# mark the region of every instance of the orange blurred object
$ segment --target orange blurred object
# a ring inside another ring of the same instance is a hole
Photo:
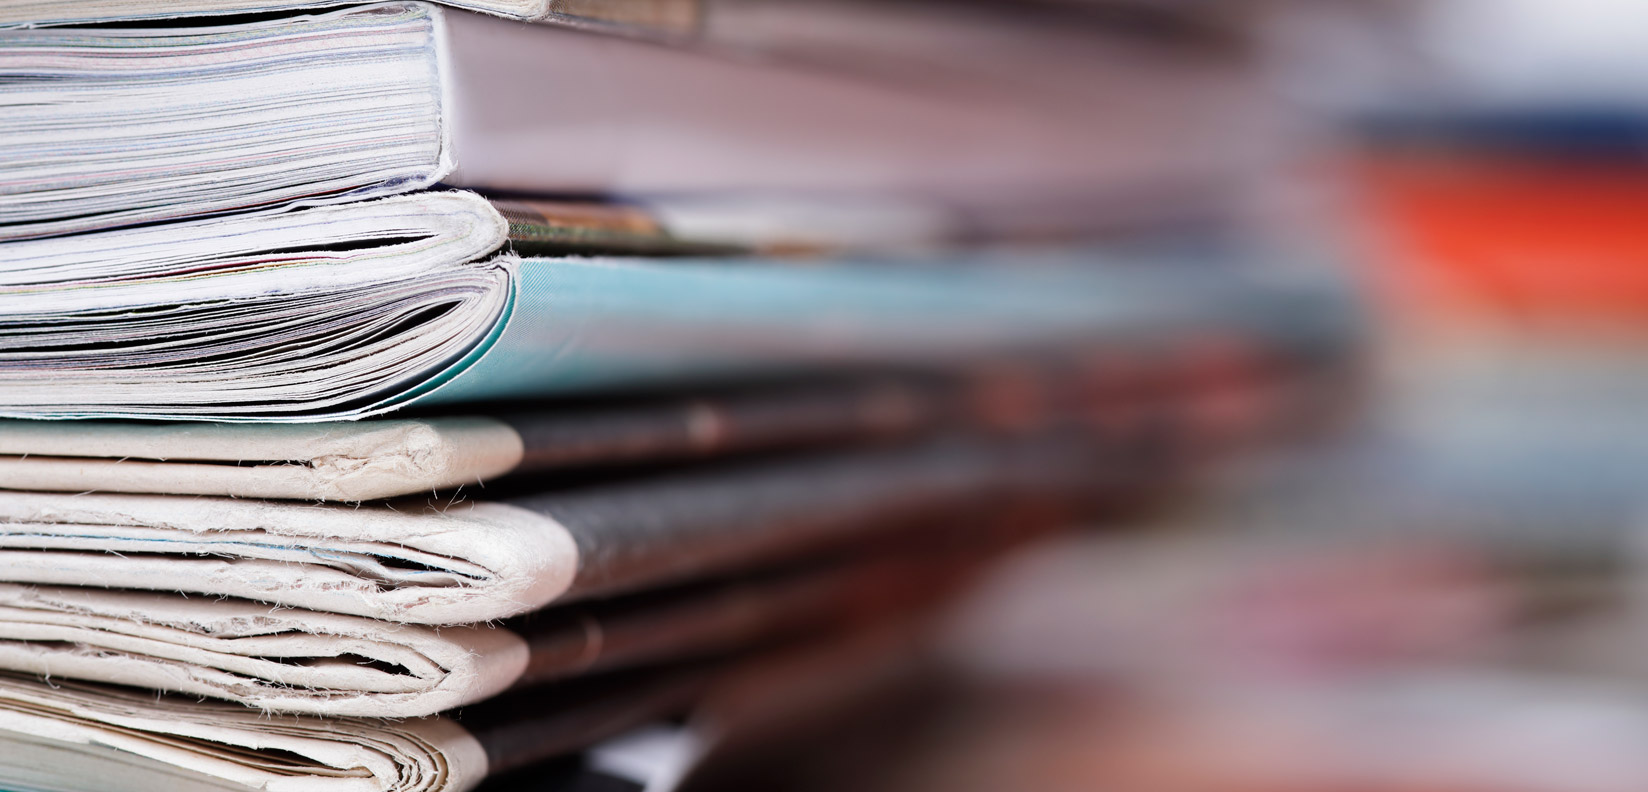
[[[1484,154],[1436,153],[1376,155],[1355,165],[1352,176],[1366,198],[1367,216],[1388,246],[1379,277],[1398,307],[1448,319],[1579,320],[1648,325],[1648,163]]]

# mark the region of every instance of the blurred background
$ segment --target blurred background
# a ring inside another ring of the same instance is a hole
[[[1198,487],[1139,505],[1117,518],[1034,543],[994,569],[932,624],[893,630],[880,640],[909,642],[905,663],[830,676],[830,683],[733,690],[703,719],[724,726],[686,787],[911,790],[1130,790],[1136,792],[1577,792],[1648,789],[1648,353],[1648,4],[1627,0],[1051,2],[1025,3],[1044,19],[1077,19],[1177,63],[1176,69],[1130,68],[1126,89],[1144,103],[1188,100],[1162,84],[1193,70],[1210,84],[1197,133],[1241,153],[1217,189],[1161,182],[1151,196],[1170,209],[1117,230],[1113,243],[1255,249],[1329,269],[1356,285],[1369,318],[1359,395],[1331,429],[1210,471]],[[941,63],[961,53],[925,28],[902,54]],[[1086,58],[1114,57],[1116,49],[1080,42],[1070,23],[1066,45]],[[833,662],[799,655],[773,665]],[[975,3],[965,13],[1001,13]]]
[[[1145,131],[1098,155],[1137,167],[1137,186],[1103,211],[1068,212],[1106,244],[1291,261],[1352,285],[1366,329],[1354,394],[1328,424],[1200,471],[1196,481],[1018,549],[932,617],[767,657],[719,691],[681,734],[641,733],[614,749],[687,789],[906,790],[1122,790],[1152,792],[1605,792],[1648,789],[1648,356],[1648,5],[1637,0],[1252,0],[1052,0],[944,4],[951,26],[918,1],[866,4],[887,20],[867,39],[830,26],[829,6],[774,0],[723,29],[707,16],[707,35],[766,57],[837,60],[907,78],[961,78],[1066,103],[1071,113],[1122,113]],[[972,42],[969,24],[997,17],[1025,33]],[[1070,229],[1047,207],[1050,237]]]

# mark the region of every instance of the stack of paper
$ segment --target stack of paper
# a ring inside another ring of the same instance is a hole
[[[0,786],[30,790],[177,789],[460,790],[688,709],[739,655],[922,613],[1017,539],[1190,479],[1234,450],[1275,438],[1331,412],[1348,380],[1356,323],[1338,285],[1286,268],[1005,243],[1091,232],[1109,199],[1171,174],[1229,175],[1201,150],[1174,150],[1167,119],[1136,116],[1108,123],[1027,97],[751,59],[667,35],[703,11],[684,3],[482,2],[457,4],[523,20],[643,21],[652,27],[585,30],[507,20],[427,3],[1,1],[0,166]]]

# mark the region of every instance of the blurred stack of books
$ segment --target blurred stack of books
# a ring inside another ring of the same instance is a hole
[[[17,789],[295,789],[458,790],[691,710],[711,684],[754,652],[912,621],[989,559],[1024,538],[1188,482],[1232,453],[1273,441],[1334,411],[1353,372],[1356,319],[1340,283],[1309,271],[1125,241],[1208,224],[1251,172],[1262,96],[1220,36],[1177,26],[1121,25],[1059,9],[617,1],[335,5],[257,0],[4,2],[0,11],[0,237],[0,505],[0,785]]]

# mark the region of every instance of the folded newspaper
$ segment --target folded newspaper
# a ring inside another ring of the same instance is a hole
[[[397,720],[274,714],[231,703],[161,695],[149,690],[52,680],[0,672],[0,784],[8,789],[77,792],[117,788],[134,792],[464,792],[489,777],[551,758],[575,753],[636,728],[686,711],[714,677],[710,669],[688,665],[511,695],[508,700],[470,708],[453,716]]]
[[[654,476],[492,501],[395,502],[356,506],[234,499],[92,494],[0,493],[0,581],[170,591],[238,597],[300,608],[425,624],[471,624],[530,612],[553,602],[650,587],[799,556],[904,524],[952,515],[977,515],[1030,500],[1057,503],[1103,486],[1108,474],[1092,447],[1063,441],[938,440],[909,448],[868,449]]]
[[[0,585],[0,669],[132,686],[235,701],[267,711],[350,716],[418,717],[481,701],[505,690],[532,687],[572,677],[709,657],[820,632],[859,618],[883,618],[932,600],[979,563],[983,550],[913,554],[907,551],[875,552],[860,562],[838,560],[555,609],[500,625],[430,627],[271,606],[239,600],[91,589]]]
[[[479,195],[430,193],[274,215],[236,216],[59,238],[9,242],[0,272],[0,415],[28,418],[117,417],[281,421],[360,417],[419,403],[447,403],[816,369],[850,363],[916,363],[937,367],[964,357],[1136,334],[1172,324],[1297,331],[1299,323],[1344,326],[1346,313],[1323,283],[1278,273],[1160,261],[1110,261],[1046,254],[818,262],[728,258],[523,258],[498,250],[545,227],[515,211],[512,222]]]
[[[1247,337],[1236,326],[1211,350],[1198,326],[1179,338],[1171,327],[1145,345],[1080,347],[1043,359],[981,360],[958,374],[921,376],[888,372],[622,398],[611,396],[539,406],[523,404],[469,405],[462,412],[317,424],[263,424],[0,421],[0,489],[73,492],[120,492],[335,501],[359,501],[466,488],[473,494],[500,477],[541,487],[594,470],[712,460],[762,453],[906,442],[945,431],[965,430],[1006,436],[1065,427],[1119,448],[1167,438],[1265,437],[1279,423],[1299,425],[1331,403],[1351,379],[1345,362],[1349,338],[1326,335]],[[1208,409],[1221,401],[1240,409]]]
[[[965,424],[979,407],[969,403],[978,388],[944,380],[883,376],[722,392],[561,405],[551,409],[505,408],[471,415],[316,424],[241,424],[0,421],[0,488],[43,491],[148,493],[312,500],[360,501],[478,486],[507,473],[549,483],[549,474],[616,466],[706,460],[735,454],[894,440]]]

